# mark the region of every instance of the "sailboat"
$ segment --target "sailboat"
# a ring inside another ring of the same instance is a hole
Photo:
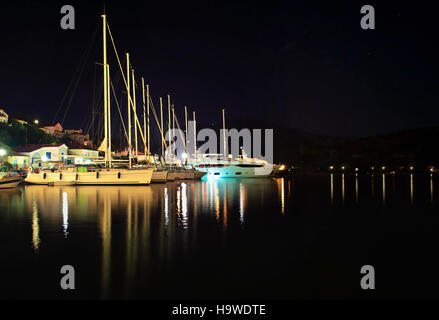
[[[106,14],[102,14],[103,52],[103,59],[104,119],[104,140],[99,148],[105,152],[104,164],[105,168],[97,168],[89,171],[87,168],[69,168],[63,169],[53,172],[46,172],[42,170],[36,170],[29,172],[25,181],[31,184],[60,185],[147,185],[151,182],[154,169],[150,168],[142,169],[138,168],[134,169],[131,168],[131,139],[129,143],[130,151],[130,169],[120,168],[114,168],[112,164],[111,140],[110,93],[110,77],[109,66],[107,63],[107,25],[109,34],[112,38],[106,19]],[[130,94],[128,94],[128,111],[135,108],[132,100]],[[134,117],[140,127],[140,125],[135,112]],[[129,93],[129,88],[127,84],[127,79],[123,78],[127,87]]]

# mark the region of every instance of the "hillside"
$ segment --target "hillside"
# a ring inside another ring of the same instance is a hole
[[[272,128],[274,132],[274,162],[283,163],[311,170],[327,170],[330,165],[337,167],[344,165],[348,168],[366,168],[383,166],[396,169],[402,169],[412,166],[419,168],[424,168],[431,165],[439,167],[439,151],[436,144],[439,139],[439,127],[425,128],[403,131],[390,134],[363,138],[334,137],[318,135],[284,127],[280,127],[263,121],[249,121],[241,119],[228,120],[227,127],[240,129],[245,128]],[[209,126],[213,129],[219,130],[219,126]]]

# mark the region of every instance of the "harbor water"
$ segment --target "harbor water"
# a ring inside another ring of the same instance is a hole
[[[329,173],[278,178],[256,179],[220,179],[201,181],[180,181],[144,186],[27,186],[0,191],[0,298],[123,299],[297,299],[320,298],[366,299],[383,298],[439,298],[439,263],[436,257],[439,244],[439,175],[419,174],[384,175]],[[361,290],[362,265],[373,265],[376,276],[376,290]],[[61,290],[61,268],[69,264],[75,269],[75,290]]]

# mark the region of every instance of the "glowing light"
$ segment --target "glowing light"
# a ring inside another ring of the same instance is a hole
[[[38,125],[39,124],[39,120],[37,119],[35,119],[34,122],[34,124]]]
[[[372,170],[376,169],[372,166],[371,169]]]
[[[169,213],[168,204],[169,201],[168,196],[168,188],[164,188],[164,209],[165,219],[164,221],[166,229],[168,225],[168,217]]]
[[[413,166],[410,166],[410,167],[411,172],[414,168]]]
[[[345,198],[345,177],[343,172],[342,177],[342,201],[344,204]]]
[[[184,161],[187,157],[187,154],[186,153],[182,153],[182,155],[181,156]]]
[[[431,169],[430,167],[430,171],[433,172],[434,170],[433,166]]]
[[[345,170],[345,166],[342,166],[341,169],[344,170]]]
[[[413,179],[413,174],[410,174],[410,202],[413,206],[414,200],[414,194]]]
[[[355,168],[355,171],[358,172],[359,170],[359,168]]]
[[[39,224],[38,211],[37,204],[35,200],[33,200],[32,211],[33,211],[32,218],[32,240],[33,246],[35,251],[38,251],[40,242],[39,231]]]
[[[287,167],[283,164],[282,164],[279,169],[281,171],[285,170],[286,168]]]
[[[182,217],[182,224],[184,229],[188,228],[187,227],[187,189],[187,185],[186,183],[182,183],[181,185],[182,189],[181,194],[182,192],[182,213],[181,211]]]
[[[245,205],[245,194],[244,187],[242,183],[240,183],[240,194],[239,192],[240,199],[240,210],[239,208],[240,215],[240,219],[241,225],[244,221],[244,217]]]
[[[285,193],[284,182],[284,178],[282,178],[281,183],[281,213],[284,214],[285,214]]]
[[[332,170],[334,169],[334,166],[330,166],[329,169]]]
[[[386,168],[386,166],[382,166],[382,170],[385,170]]]
[[[2,156],[6,155],[6,150],[2,149],[0,149],[0,156]]]
[[[62,196],[63,196],[62,212],[63,218],[63,223],[64,235],[67,239],[68,232],[67,230],[68,228],[68,201],[67,192],[63,192]]]
[[[43,163],[44,162],[48,161],[47,155],[46,157],[45,154],[42,158]]]

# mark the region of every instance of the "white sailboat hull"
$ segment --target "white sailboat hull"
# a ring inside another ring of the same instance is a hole
[[[265,177],[270,175],[272,171],[272,166],[268,165],[261,167],[245,167],[234,165],[233,164],[223,167],[209,167],[211,168],[196,167],[196,169],[207,174],[207,178],[258,178]]]
[[[12,177],[10,178],[6,178],[0,179],[0,189],[3,189],[14,188],[18,186],[22,180],[20,177]]]
[[[69,171],[29,173],[25,181],[30,184],[51,185],[147,185],[151,183],[153,169],[130,170],[126,169],[108,169],[94,172],[73,172]]]
[[[168,172],[166,171],[155,171],[152,173],[152,177],[151,182],[154,183],[163,183],[167,181]]]

